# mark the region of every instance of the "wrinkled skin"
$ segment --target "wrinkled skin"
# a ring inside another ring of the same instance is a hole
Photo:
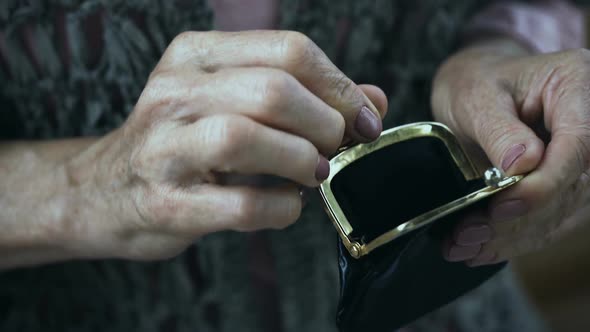
[[[470,214],[460,223],[443,248],[443,254],[449,261],[465,261],[468,265],[475,266],[503,261],[546,247],[590,220],[589,162],[590,158],[590,51],[579,49],[550,54],[530,55],[520,46],[505,40],[497,40],[471,47],[456,54],[441,66],[433,85],[432,104],[435,119],[447,124],[458,136],[469,152],[479,160],[486,156],[493,165],[503,170],[507,175],[528,174],[522,182],[493,198],[488,209]]]
[[[329,174],[328,158],[345,142],[367,142],[376,139],[382,130],[381,120],[387,108],[387,98],[379,88],[369,85],[358,85],[345,76],[309,38],[296,31],[262,31],[240,32],[184,32],[173,40],[152,72],[132,113],[123,125],[105,136],[34,142],[1,142],[0,147],[0,194],[0,269],[40,264],[70,259],[115,258],[150,260],[174,256],[206,234],[225,230],[246,231],[284,228],[297,220],[303,207],[301,193],[306,188],[318,186]]]
[[[97,201],[78,222],[70,243],[76,244],[89,256],[153,259],[175,255],[204,234],[225,230],[252,231],[267,228],[284,228],[298,219],[302,206],[300,187],[317,187],[327,177],[329,168],[326,157],[335,152],[344,140],[369,141],[379,136],[381,129],[381,118],[387,106],[383,92],[375,86],[358,86],[337,69],[310,39],[297,32],[254,31],[235,33],[209,32],[187,32],[174,39],[150,77],[133,113],[123,127],[97,142],[77,156],[67,166],[69,179],[87,189],[79,190]],[[288,180],[262,186],[257,176],[262,174]]]

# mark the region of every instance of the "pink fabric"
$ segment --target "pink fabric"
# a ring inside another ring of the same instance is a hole
[[[226,31],[234,31],[260,29],[272,29],[278,27],[279,15],[279,0],[209,0],[209,3],[215,14],[215,20],[214,24],[216,29]]]
[[[466,31],[469,38],[476,38],[483,35],[504,35],[512,38],[522,43],[535,52],[545,53],[575,48],[581,48],[585,46],[586,37],[585,28],[585,18],[581,10],[565,0],[541,0],[527,3],[508,1],[499,1],[474,17],[467,27]],[[280,0],[210,0],[210,4],[215,13],[215,27],[220,30],[231,31],[258,29],[272,29],[278,27],[279,17],[279,6]]]
[[[569,49],[585,47],[586,38],[585,27],[585,18],[581,10],[565,0],[540,0],[529,4],[506,1],[499,1],[474,17],[466,29],[466,36],[470,39],[476,39],[484,35],[503,35],[513,38],[537,53],[547,53]]]

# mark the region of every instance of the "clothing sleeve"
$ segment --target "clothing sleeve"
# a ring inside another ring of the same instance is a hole
[[[532,51],[538,53],[546,53],[577,48],[582,48],[586,46],[586,33],[585,16],[581,8],[565,0],[539,0],[526,2],[508,1],[496,1],[473,17],[464,30],[464,36],[466,40],[473,40],[492,35],[509,37],[525,45]]]

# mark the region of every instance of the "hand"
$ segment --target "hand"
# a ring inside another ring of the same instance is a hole
[[[433,114],[437,120],[445,123],[452,129],[472,155],[485,154],[493,164],[509,175],[528,174],[519,184],[493,197],[487,210],[474,212],[459,224],[444,250],[444,256],[451,261],[466,261],[468,265],[474,266],[500,262],[547,246],[584,223],[590,222],[590,215],[584,212],[590,201],[589,179],[590,140],[590,52],[586,50],[574,50],[558,53],[532,56],[517,45],[508,41],[496,41],[470,48],[450,58],[441,68],[435,80],[432,101]]]
[[[298,188],[318,186],[329,174],[329,164],[325,157],[335,152],[345,138],[367,142],[378,137],[382,129],[380,117],[388,106],[383,92],[375,86],[358,86],[337,69],[312,41],[300,33],[288,32],[255,31],[242,33],[190,32],[179,35],[171,44],[150,77],[133,113],[123,127],[101,140],[68,164],[69,179],[82,187],[79,192],[94,192],[94,196],[74,195],[73,200],[87,199],[88,203],[83,212],[73,212],[76,218],[68,224],[77,250],[88,256],[111,256],[138,259],[153,259],[175,255],[202,235],[223,230],[250,231],[266,228],[284,228],[299,217],[302,205]],[[258,175],[268,175],[290,180],[262,188],[253,178]]]

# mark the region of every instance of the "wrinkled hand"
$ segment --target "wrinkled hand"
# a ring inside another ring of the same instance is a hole
[[[590,222],[590,215],[586,212],[590,202],[589,170],[590,150],[590,50],[574,50],[551,54],[530,56],[516,45],[506,41],[497,41],[465,50],[452,57],[441,67],[434,83],[432,106],[435,119],[449,125],[470,153],[476,156],[484,152],[494,166],[503,169],[507,175],[528,174],[518,185],[493,197],[487,210],[472,213],[458,225],[444,249],[444,256],[451,261],[465,261],[471,266],[496,263],[545,247],[582,224]]]
[[[325,157],[335,152],[345,138],[366,142],[378,137],[382,129],[379,108],[383,114],[387,104],[383,91],[373,86],[357,86],[331,63],[324,53],[309,39],[298,32],[255,31],[242,33],[198,32],[184,33],[175,38],[152,73],[132,115],[121,129],[108,136],[76,159],[71,168],[73,182],[90,175],[98,193],[93,207],[103,219],[83,218],[76,227],[77,240],[90,256],[111,256],[138,259],[162,258],[176,254],[204,234],[225,230],[249,231],[267,228],[284,228],[299,217],[302,206],[299,190],[301,186],[315,187],[329,175],[329,164]],[[256,179],[260,174],[289,180],[274,185],[260,186]]]

